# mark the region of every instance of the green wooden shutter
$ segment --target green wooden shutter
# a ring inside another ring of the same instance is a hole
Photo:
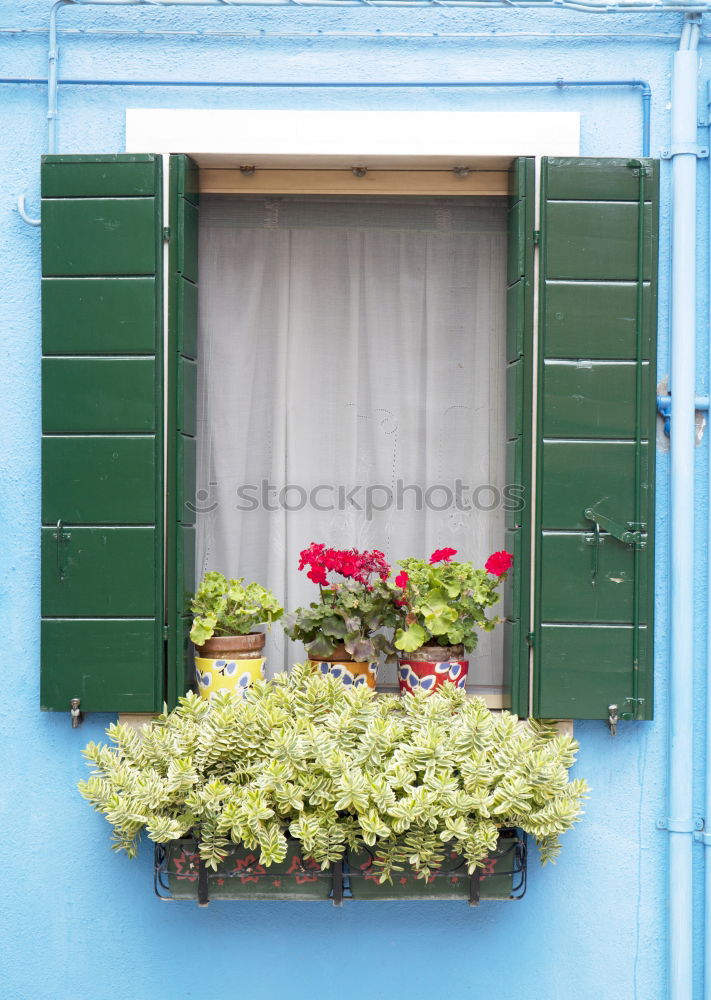
[[[534,285],[533,281],[535,162],[532,158],[519,158],[512,169],[508,216],[507,308],[507,446],[506,549],[514,554],[514,572],[509,575],[504,596],[504,689],[511,708],[521,715],[528,715],[529,689],[530,576],[531,524],[530,483],[531,474],[532,430],[530,416],[532,409],[533,365],[532,341]]]
[[[149,155],[47,156],[42,163],[42,309],[43,325],[42,554],[41,707],[69,711],[71,698],[79,698],[84,711],[151,711],[160,708],[163,696],[163,571],[162,167],[160,157]]]
[[[195,518],[197,349],[198,213],[198,168],[186,155],[173,155],[170,159],[169,325],[168,350],[168,441],[167,460],[169,489],[167,499],[167,574],[166,603],[168,630],[166,699],[171,708],[190,685],[194,674],[188,636],[190,626],[189,601],[195,586]]]
[[[550,158],[542,161],[536,448],[534,675],[533,714],[542,717],[607,719],[610,705],[617,705],[622,719],[652,718],[653,550],[658,165],[650,160]]]

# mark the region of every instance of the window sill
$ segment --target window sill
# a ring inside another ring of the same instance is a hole
[[[158,717],[158,713],[118,713],[118,723],[130,726],[138,731],[153,720]],[[500,711],[504,709],[503,701],[504,697],[501,692],[485,694],[475,688],[467,691],[471,697],[479,695],[484,698],[487,706],[491,711]],[[555,720],[555,725],[559,732],[574,737],[574,720],[567,720]],[[388,693],[393,694],[397,693],[397,687],[386,685],[379,689],[379,693]]]

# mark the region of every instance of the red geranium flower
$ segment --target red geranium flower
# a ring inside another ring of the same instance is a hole
[[[501,550],[492,554],[484,565],[487,572],[496,577],[500,577],[506,573],[511,567],[513,563],[513,556],[505,550]]]
[[[453,556],[457,555],[457,550],[450,548],[446,548],[442,549],[436,550],[431,554],[429,561],[431,565],[440,562],[450,562]]]
[[[326,571],[322,566],[314,566],[307,574],[308,578],[314,582],[325,586],[328,582]]]
[[[402,570],[395,579],[394,584],[404,590],[407,585],[409,577],[408,573]]]
[[[387,579],[390,573],[390,567],[381,551],[375,550],[362,552],[356,549],[342,550],[327,548],[322,543],[312,543],[308,548],[301,551],[300,555],[299,570],[309,567],[307,575],[314,582],[324,586],[328,585],[328,572],[334,572],[345,578],[352,579],[367,587],[371,586],[371,578],[375,573],[383,580]]]

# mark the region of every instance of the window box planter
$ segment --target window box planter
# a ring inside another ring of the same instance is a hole
[[[373,856],[366,852],[349,855],[349,874],[350,896],[355,900],[397,900],[401,899],[436,900],[466,900],[476,906],[480,900],[505,900],[522,898],[525,892],[527,867],[525,836],[515,829],[501,830],[496,851],[470,876],[463,858],[453,853],[448,856],[438,872],[434,873],[426,880],[416,877],[416,872],[407,869],[393,877],[393,883],[380,883],[378,871],[372,867]]]
[[[212,900],[271,900],[330,901],[340,906],[344,899],[376,901],[401,900],[461,900],[477,906],[481,900],[510,900],[523,898],[526,889],[527,856],[525,835],[514,829],[503,829],[500,835],[497,850],[471,877],[462,859],[455,855],[448,857],[438,872],[432,874],[428,880],[418,879],[413,869],[406,869],[393,879],[393,883],[381,883],[372,865],[373,855],[367,852],[348,853],[343,864],[337,863],[322,871],[314,861],[302,858],[300,843],[295,840],[289,842],[289,851],[284,862],[267,867],[259,864],[259,853],[236,845],[215,872],[201,865],[195,840],[183,839],[155,846],[154,886],[157,897],[167,901],[195,901],[204,906]]]
[[[203,905],[212,899],[255,900],[326,900],[334,894],[334,880],[340,876],[330,869],[323,871],[314,860],[301,858],[301,843],[290,839],[287,857],[283,862],[266,867],[259,863],[260,852],[247,849],[240,845],[234,846],[216,872],[201,865],[196,840],[183,839],[156,846],[155,859],[155,877],[156,893],[162,898],[177,900],[196,900]]]

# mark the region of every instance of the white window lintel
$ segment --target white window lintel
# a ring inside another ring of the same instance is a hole
[[[500,169],[517,156],[579,156],[580,136],[580,113],[574,112],[513,111],[509,112],[439,111],[286,111],[167,109],[126,109],[126,152],[190,153],[202,166],[231,166],[243,164],[265,167],[349,167],[361,165],[375,167],[451,167],[478,164]]]

